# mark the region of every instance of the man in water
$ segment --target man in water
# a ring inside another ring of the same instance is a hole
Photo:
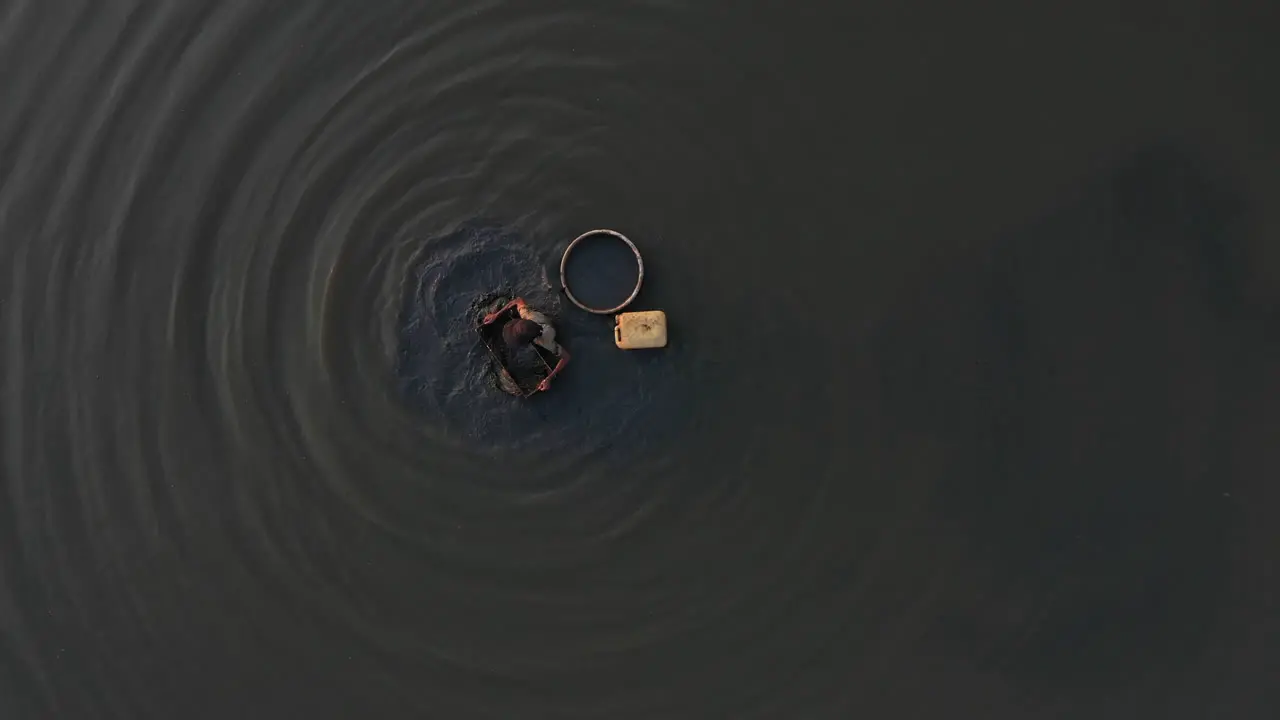
[[[508,319],[502,328],[501,333],[509,359],[524,350],[537,346],[556,356],[557,362],[550,374],[538,384],[538,391],[546,391],[550,386],[551,380],[559,374],[567,364],[570,358],[569,351],[555,341],[556,333],[548,317],[529,307],[524,299],[517,297],[499,310],[489,314],[482,320],[485,326],[492,324],[514,307],[517,311],[519,317]]]

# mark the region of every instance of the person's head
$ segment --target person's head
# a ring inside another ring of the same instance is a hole
[[[517,346],[531,343],[542,334],[542,326],[536,322],[526,319],[513,320],[509,332],[505,333],[508,343]]]

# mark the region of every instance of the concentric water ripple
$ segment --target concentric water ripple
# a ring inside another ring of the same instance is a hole
[[[669,4],[633,4],[626,13],[499,3],[364,8],[358,13],[310,5],[86,3],[45,16],[26,4],[10,10],[5,52],[27,58],[0,119],[7,168],[0,204],[5,231],[27,239],[5,244],[7,337],[6,449],[12,529],[7,600],[17,621],[10,650],[25,705],[105,718],[157,711],[189,718],[242,702],[235,690],[204,707],[197,698],[146,689],[165,678],[182,689],[195,669],[254,653],[291,658],[274,686],[252,678],[252,660],[218,682],[261,687],[283,707],[308,708],[296,689],[339,671],[376,687],[391,707],[431,708],[453,718],[523,710],[564,716],[660,710],[657,688],[702,678],[738,699],[736,674],[769,662],[739,642],[728,663],[702,658],[643,679],[626,677],[699,636],[738,637],[738,622],[754,624],[783,610],[767,593],[794,553],[777,540],[801,522],[811,494],[765,500],[742,477],[748,466],[780,462],[766,430],[805,398],[771,389],[768,370],[793,332],[752,317],[763,303],[706,251],[745,239],[755,218],[724,212],[741,177],[721,176],[726,160],[742,166],[752,152],[691,121],[690,99],[660,81],[684,71],[664,57],[675,48],[715,68],[729,62],[672,29],[686,11]],[[629,232],[644,249],[653,278],[640,303],[672,313],[674,345],[662,353],[625,354],[613,347],[607,322],[561,303],[547,272],[575,234],[603,223]],[[472,328],[477,301],[496,292],[522,294],[554,314],[575,361],[552,393],[522,403],[494,390]],[[709,213],[701,224],[673,228],[670,213],[695,202]],[[58,665],[70,662],[98,683],[75,690]],[[311,633],[338,650],[312,657],[296,639]],[[141,664],[114,662],[116,648],[135,654]],[[780,344],[741,343],[745,332]]]

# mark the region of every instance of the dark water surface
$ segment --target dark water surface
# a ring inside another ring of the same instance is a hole
[[[750,2],[271,2],[7,0],[0,12],[0,718],[17,718],[1275,718],[1280,698],[1280,126],[1274,16],[1177,1],[1155,11],[1104,4],[810,2],[770,11]],[[664,308],[672,321],[672,347],[656,354],[614,349],[607,320],[577,311],[556,292],[559,254],[570,239],[593,227],[617,228],[641,245],[649,274],[636,309]],[[484,294],[521,293],[554,315],[575,360],[551,392],[524,404],[495,390],[471,323]]]

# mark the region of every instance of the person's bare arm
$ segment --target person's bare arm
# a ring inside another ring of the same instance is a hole
[[[527,307],[526,301],[521,297],[517,297],[498,310],[485,316],[483,321],[483,325],[488,325],[493,323],[502,315],[514,307],[523,310]]]
[[[564,368],[568,363],[570,359],[570,354],[563,345],[559,345],[559,350],[557,364],[551,371],[548,376],[541,381],[539,385],[539,390],[545,391],[549,388],[551,380],[557,376]]]

